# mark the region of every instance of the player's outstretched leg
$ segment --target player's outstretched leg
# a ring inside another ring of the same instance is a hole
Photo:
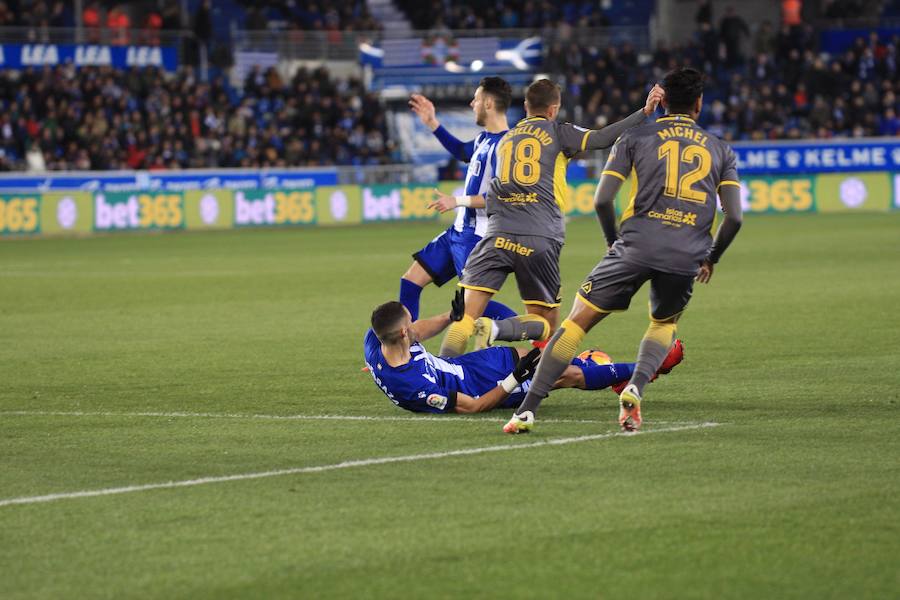
[[[527,411],[536,412],[541,401],[548,395],[554,383],[576,355],[586,333],[579,325],[566,318],[545,349],[528,393],[516,413]]]
[[[496,341],[506,341],[513,342],[517,341],[534,340],[542,341],[548,339],[550,332],[550,323],[540,315],[528,314],[526,315],[519,315],[499,321],[494,320],[484,317],[477,319],[475,327],[475,349],[477,350],[489,347]]]
[[[634,363],[618,363],[598,364],[591,360],[586,360],[574,359],[573,364],[582,370],[584,378],[584,390],[600,390],[614,386],[621,382],[623,387],[626,385],[634,370]]]
[[[507,433],[517,433],[530,431],[533,426],[535,413],[542,400],[547,396],[560,376],[575,356],[587,331],[608,315],[587,307],[584,303],[576,301],[568,317],[556,332],[543,352],[537,369],[525,398],[503,430]]]
[[[399,301],[409,310],[413,321],[417,320],[419,315],[420,297],[424,287],[433,282],[433,278],[417,260],[414,260],[400,279]]]
[[[421,292],[422,294],[423,287],[412,281],[405,278],[401,278],[400,283],[399,301],[409,310],[413,321],[418,320]]]
[[[513,309],[500,302],[491,299],[484,311],[484,316],[494,320],[501,320],[516,316],[517,314]]]
[[[619,424],[627,431],[632,431],[640,428],[642,421],[640,406],[643,390],[647,383],[654,377],[669,353],[677,330],[676,318],[663,321],[652,320],[640,344],[635,370],[629,383],[620,395],[620,405]]]
[[[475,331],[475,320],[482,315],[493,294],[492,293],[466,288],[465,293],[465,314],[461,320],[451,323],[442,342],[440,355],[446,357],[455,357],[465,353],[468,341]]]
[[[661,374],[664,375],[670,373],[672,369],[683,361],[684,357],[684,346],[682,340],[675,339],[666,357],[657,372],[649,382],[655,381]],[[631,373],[619,383],[610,386],[613,391],[619,396],[630,381]]]
[[[475,332],[475,319],[468,314],[465,314],[462,319],[451,324],[448,329],[442,342],[440,350],[440,356],[445,357],[454,357],[462,355],[466,351],[468,340]]]
[[[555,383],[575,356],[586,332],[577,324],[567,318],[554,335],[544,350],[527,395],[509,422],[504,426],[503,431],[512,434],[529,432],[532,428],[534,423],[534,415],[541,402],[549,393]]]

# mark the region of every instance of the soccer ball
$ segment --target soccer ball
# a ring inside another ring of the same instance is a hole
[[[576,356],[583,361],[587,361],[590,360],[598,364],[612,364],[613,362],[610,356],[604,352],[592,349],[591,350],[587,350]]]

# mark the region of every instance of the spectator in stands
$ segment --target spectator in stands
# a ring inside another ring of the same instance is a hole
[[[771,21],[765,19],[758,28],[754,38],[754,51],[756,55],[761,54],[774,55],[776,50],[776,40]]]
[[[882,136],[896,136],[900,135],[900,119],[898,119],[896,110],[892,107],[888,106],[879,120],[878,134]]]
[[[576,103],[563,107],[569,111],[564,117],[577,121],[600,123],[621,118],[622,99],[641,92],[665,70],[679,64],[702,64],[709,77],[709,87],[705,94],[707,104],[715,109],[705,112],[700,121],[727,139],[792,139],[815,137],[893,135],[899,108],[897,100],[897,70],[899,38],[886,43],[875,36],[862,38],[842,56],[829,58],[819,55],[815,49],[815,37],[806,25],[782,31],[776,40],[774,53],[757,55],[749,65],[724,69],[728,62],[714,50],[718,45],[714,30],[703,24],[696,40],[686,47],[657,47],[651,65],[639,67],[610,48],[599,48],[588,43],[553,44],[548,48],[545,69],[569,88]]]
[[[115,6],[108,11],[106,23],[107,27],[110,31],[111,35],[110,43],[114,45],[128,45],[130,42],[130,34],[129,30],[131,25],[129,16],[125,8],[121,6]]]
[[[802,21],[802,12],[803,4],[802,0],[782,0],[781,5],[781,21],[783,25],[790,27],[795,27],[801,25]]]
[[[695,21],[697,25],[698,29],[702,29],[705,24],[711,28],[713,23],[713,17],[712,4],[711,0],[700,0],[698,8],[695,17]]]
[[[210,0],[202,0],[194,16],[193,27],[193,31],[199,43],[208,50],[210,41],[212,36],[212,23],[211,4]]]
[[[747,24],[736,12],[733,6],[729,6],[720,24],[720,35],[725,45],[726,53],[726,62],[729,67],[740,66],[743,62],[743,56],[741,48],[742,38],[750,36],[750,31]]]
[[[143,44],[153,46],[159,46],[160,42],[160,31],[163,26],[163,18],[161,14],[155,10],[151,10],[146,14],[144,22],[143,39]]]
[[[7,27],[15,25],[16,19],[14,11],[10,9],[9,5],[4,1],[0,1],[0,27]]]
[[[173,169],[195,167],[263,167],[350,164],[384,164],[397,159],[396,149],[387,134],[386,121],[378,98],[365,92],[360,80],[334,80],[325,69],[300,70],[288,81],[282,80],[275,69],[250,75],[243,97],[229,90],[222,78],[209,84],[197,81],[190,67],[170,76],[154,68],[117,70],[107,67],[86,67],[76,73],[68,66],[42,69],[26,69],[18,75],[0,71],[0,169],[25,168],[26,159],[37,168],[36,152],[40,154],[47,169],[109,169],[132,168]]]
[[[167,30],[174,30],[181,29],[182,25],[182,20],[181,9],[179,0],[164,0],[164,2],[161,10],[162,24],[162,29]]]

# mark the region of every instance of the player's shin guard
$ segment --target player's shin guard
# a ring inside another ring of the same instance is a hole
[[[399,300],[409,311],[413,321],[418,320],[420,302],[420,298],[423,288],[411,281],[401,277],[400,284]]]
[[[468,315],[464,315],[462,319],[451,324],[447,331],[441,346],[440,352],[440,356],[449,357],[455,357],[463,354],[466,350],[469,337],[474,333],[475,325],[474,319]]]
[[[496,322],[497,328],[497,333],[493,340],[509,341],[540,340],[546,340],[550,334],[550,326],[547,320],[537,315],[529,314],[516,316]]]
[[[644,386],[652,379],[664,360],[675,337],[677,327],[675,322],[659,322],[653,321],[648,328],[640,344],[635,371],[630,382],[637,387],[639,393],[643,393]]]
[[[584,361],[576,359],[571,362],[582,370],[584,377],[586,390],[601,390],[621,382],[625,382],[629,380],[633,374],[635,365],[632,363],[622,363],[600,364],[594,362],[590,360]]]
[[[496,321],[504,320],[517,315],[515,311],[504,304],[491,299],[488,303],[484,311],[484,316]]]
[[[585,331],[575,323],[566,318],[543,352],[538,367],[525,398],[515,413],[520,414],[526,411],[531,411],[535,413],[542,400],[547,396],[555,383],[575,356],[578,349],[585,335]]]

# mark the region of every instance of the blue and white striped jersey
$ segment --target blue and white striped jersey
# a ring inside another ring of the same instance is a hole
[[[483,131],[475,139],[473,143],[473,150],[466,175],[464,193],[469,196],[486,194],[494,177],[497,160],[496,153],[497,144],[506,132],[494,133]],[[484,236],[487,226],[487,217],[485,209],[458,207],[453,229],[459,232],[471,230],[480,237]]]

